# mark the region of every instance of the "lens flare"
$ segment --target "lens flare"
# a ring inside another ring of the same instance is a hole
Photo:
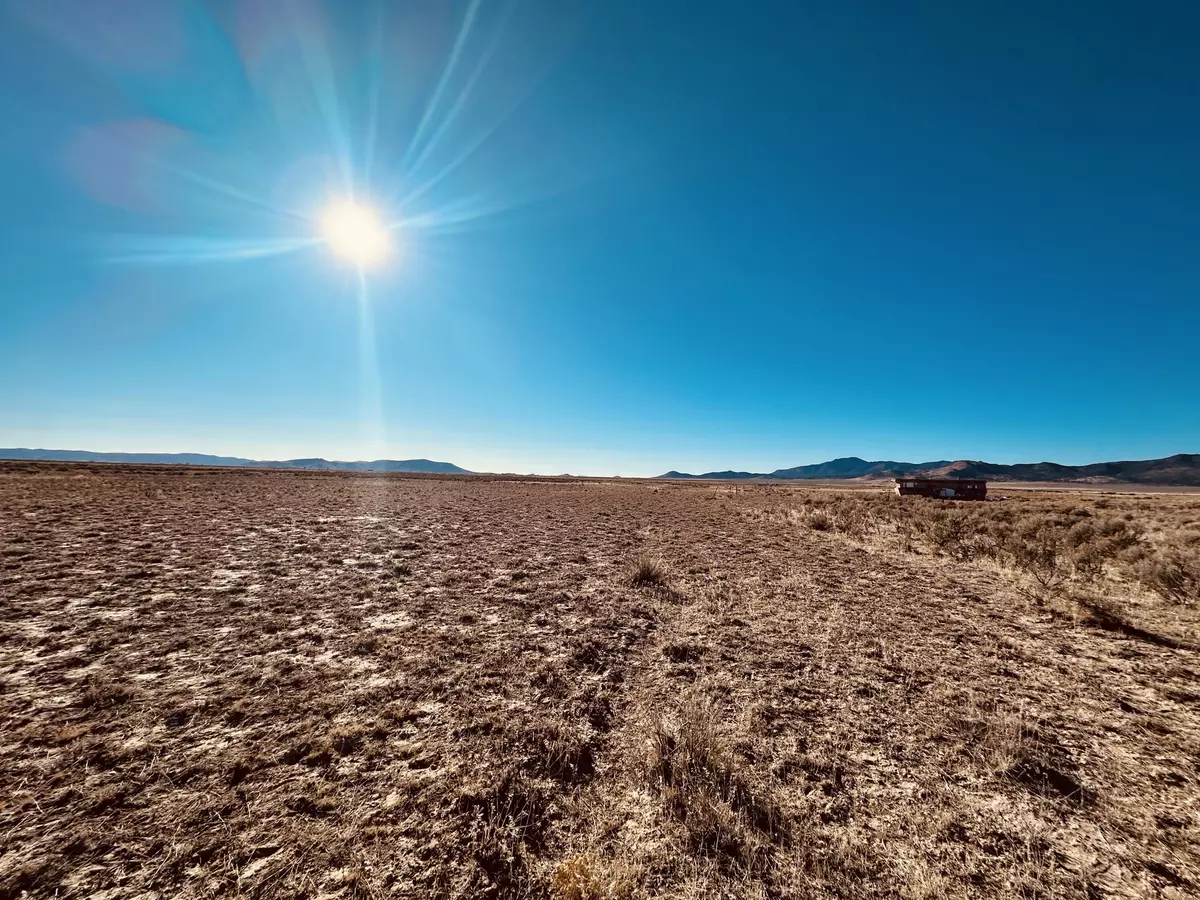
[[[387,257],[391,248],[390,231],[382,222],[378,214],[372,207],[349,200],[334,203],[321,217],[320,224],[325,241],[336,255],[355,264],[360,268],[366,268],[380,263]]]

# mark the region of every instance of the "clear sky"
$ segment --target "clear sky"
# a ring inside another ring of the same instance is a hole
[[[219,453],[257,457],[439,458],[476,470],[637,475],[730,468],[763,471],[836,457],[1082,462],[1200,452],[1200,6],[1194,3],[770,2],[499,0],[463,3],[275,0],[0,0],[0,446]],[[361,274],[322,240],[322,211],[350,194],[392,225],[389,258]]]

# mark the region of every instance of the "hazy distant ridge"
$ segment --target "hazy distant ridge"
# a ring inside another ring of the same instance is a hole
[[[11,448],[0,450],[0,459],[60,461],[71,461],[212,466],[374,471],[411,472],[446,474],[471,474],[467,470],[453,464],[425,459],[357,461],[334,461],[316,458],[273,461],[190,453],[107,453],[87,451]]]
[[[984,478],[1001,481],[1023,481],[1113,483],[1131,483],[1200,486],[1200,454],[1178,454],[1161,459],[1107,462],[1078,466],[1070,466],[1047,462],[1007,465],[967,460],[914,463],[890,461],[869,461],[854,457],[837,459],[823,463],[777,470],[771,473],[713,472],[695,475],[673,471],[656,477],[683,479],[741,479],[760,478],[813,480],[844,479],[866,480],[909,475],[932,477]]]

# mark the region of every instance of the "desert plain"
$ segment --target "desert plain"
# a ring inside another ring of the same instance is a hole
[[[883,488],[696,482],[460,477],[0,462],[0,898],[121,898],[759,898],[1192,897],[1200,895],[1200,494],[1014,490],[987,504],[894,497]]]

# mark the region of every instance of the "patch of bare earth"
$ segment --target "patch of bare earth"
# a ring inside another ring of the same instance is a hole
[[[1188,496],[1025,495],[999,504],[913,503],[865,491],[699,484],[425,478],[332,473],[0,463],[0,836],[0,897],[552,897],[573,900],[654,897],[1191,897],[1200,892],[1200,618],[1191,580],[1200,539],[1200,499]]]

